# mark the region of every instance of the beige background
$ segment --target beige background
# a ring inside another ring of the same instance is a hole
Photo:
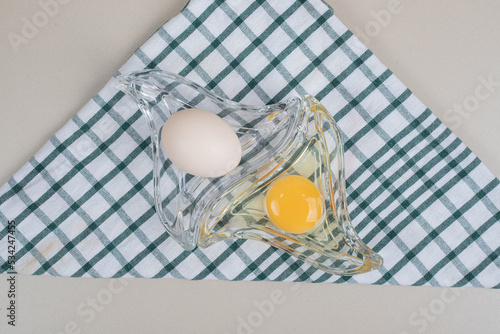
[[[169,279],[148,280],[142,279],[116,280],[17,276],[17,327],[7,326],[6,310],[7,296],[6,275],[0,275],[0,332],[19,333],[331,333],[498,333],[500,329],[500,291],[484,289],[442,289],[438,288],[256,282],[189,281]],[[22,1],[0,0],[0,180],[2,184],[93,96],[137,48],[166,20],[179,12],[187,0],[164,1],[158,0],[137,1],[123,0],[67,2],[16,53],[8,39],[9,32],[20,33],[24,17],[31,19],[42,8],[37,0]],[[496,88],[461,116],[450,109],[455,105],[470,103],[483,78],[500,81],[500,57],[499,30],[500,2],[496,0],[443,0],[399,1],[398,12],[385,21],[377,22],[378,13],[389,8],[388,2],[381,0],[327,0],[334,6],[337,16],[365,42],[383,62],[477,154],[496,176],[500,176],[500,156],[498,152],[500,117],[500,87]],[[267,311],[258,309],[267,304]]]

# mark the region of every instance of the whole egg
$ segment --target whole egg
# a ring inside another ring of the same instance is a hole
[[[199,109],[184,109],[175,113],[167,119],[161,131],[161,142],[164,152],[174,165],[186,172],[197,176],[206,177],[219,177],[228,173],[239,165],[242,153],[240,142],[235,132],[222,118],[211,112]]]

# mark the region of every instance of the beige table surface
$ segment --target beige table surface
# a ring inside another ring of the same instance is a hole
[[[439,288],[257,282],[190,281],[170,279],[145,280],[141,279],[113,280],[17,276],[17,316],[15,328],[7,325],[7,275],[0,275],[0,333],[329,333],[500,333],[500,291],[484,289],[443,289]],[[187,0],[166,1],[92,0],[82,2],[57,0],[61,4],[55,13],[16,51],[7,38],[10,32],[21,34],[25,18],[31,21],[49,0],[24,1],[0,0],[0,180],[2,184],[90,99],[94,96],[136,48],[144,42],[162,23],[179,12]],[[500,82],[500,2],[496,0],[399,0],[398,11],[389,17],[378,14],[389,8],[389,2],[381,0],[327,0],[336,9],[336,15],[368,45],[380,59],[476,153],[496,176],[500,176],[500,157],[497,146],[500,142],[500,87],[494,87],[488,96],[474,97],[483,79]],[[282,294],[280,302],[267,309],[263,308],[276,294]],[[461,115],[454,107],[464,105]]]

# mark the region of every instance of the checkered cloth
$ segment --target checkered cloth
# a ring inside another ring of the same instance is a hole
[[[268,104],[293,96],[314,95],[326,106],[338,123],[345,141],[348,203],[354,227],[364,241],[384,258],[384,266],[379,270],[353,277],[332,276],[263,243],[247,240],[221,242],[208,248],[185,252],[165,231],[153,207],[152,160],[147,124],[132,99],[114,87],[112,80],[21,169],[0,190],[0,271],[6,273],[8,250],[7,222],[15,220],[17,249],[15,270],[21,274],[102,277],[170,277],[194,279],[259,280],[450,286],[500,287],[500,185],[479,159],[414,96],[334,15],[333,10],[319,0],[227,1],[192,0],[182,12],[159,29],[129,60],[119,71],[125,73],[146,68],[157,68],[177,73],[233,100],[251,104]]]

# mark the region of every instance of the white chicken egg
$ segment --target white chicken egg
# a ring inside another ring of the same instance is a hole
[[[223,119],[211,112],[199,109],[184,109],[175,113],[167,119],[161,131],[161,142],[164,152],[174,165],[186,172],[197,176],[206,177],[219,177],[225,175],[239,165],[242,153],[241,145],[236,134],[233,130]]]

